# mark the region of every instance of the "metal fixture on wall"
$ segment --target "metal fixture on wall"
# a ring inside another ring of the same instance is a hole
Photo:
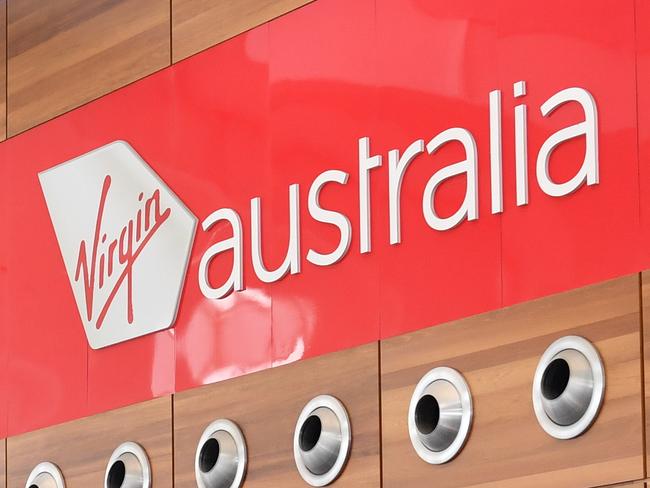
[[[472,399],[468,384],[459,372],[447,367],[437,367],[428,372],[418,383],[411,398],[408,415],[408,427],[412,445],[420,458],[431,464],[443,464],[454,458],[464,446],[469,434],[473,417],[473,408]]]
[[[578,336],[566,336],[552,343],[542,356],[536,369],[533,386],[533,403],[536,416],[542,428],[550,435],[559,439],[570,439],[578,436],[587,430],[595,421],[603,402],[605,387],[605,375],[603,363],[597,349],[587,340]]]
[[[244,436],[238,426],[230,420],[222,419],[213,422],[205,429],[197,446],[195,458],[195,475],[198,488],[237,488],[242,486],[246,471],[247,463],[247,449]]]
[[[34,467],[34,468],[29,475],[24,488],[65,488],[65,482],[62,474],[58,466],[50,462],[43,462]]]
[[[117,447],[113,452],[108,463],[105,474],[104,483],[104,488],[151,488],[151,469],[149,460],[147,455],[143,448],[138,444],[133,442],[125,442]]]
[[[312,486],[325,486],[333,482],[342,472],[347,462],[351,446],[351,427],[348,414],[343,404],[337,399],[328,395],[322,395],[314,398],[304,407],[298,419],[294,434],[294,456],[296,465],[300,474],[305,481]]]

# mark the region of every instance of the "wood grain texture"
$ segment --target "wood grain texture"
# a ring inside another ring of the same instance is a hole
[[[172,419],[172,405],[171,396],[157,399],[131,406],[10,438],[7,442],[8,488],[23,488],[27,477],[35,465],[42,461],[50,461],[58,465],[64,475],[67,488],[102,487],[106,466],[112,452],[121,443],[127,441],[137,442],[146,450],[152,466],[153,486],[160,488],[171,488],[173,484]]]
[[[527,488],[581,488],[644,479],[644,462],[640,344],[640,324],[639,275],[634,275],[401,336],[381,344],[382,392],[383,472],[384,488],[430,486],[434,479],[436,487]],[[554,340],[565,335],[579,335],[593,341],[605,361],[607,384],[604,405],[596,423],[582,437],[568,441],[559,441],[550,437],[538,426],[532,404],[532,379],[540,356]],[[475,409],[474,423],[467,445],[455,460],[443,466],[430,466],[418,458],[410,444],[407,428],[407,411],[413,389],[421,377],[433,367],[443,365],[455,368],[464,374],[472,391]]]
[[[248,30],[313,1],[314,0],[172,0],[172,41],[173,63],[178,61]]]
[[[644,370],[645,392],[645,420],[646,442],[646,464],[650,467],[650,440],[647,435],[650,427],[650,271],[644,271],[641,275],[642,288],[641,286],[642,304],[643,330],[644,356]]]
[[[7,82],[6,78],[7,46],[6,40],[7,18],[7,0],[0,0],[0,140],[4,140],[6,137],[7,108],[6,99],[6,92]]]
[[[6,486],[6,440],[2,439],[4,440],[0,440],[0,488],[5,488]]]
[[[293,433],[297,419],[304,405],[312,398],[320,394],[332,394],[345,404],[350,416],[353,434],[353,445],[348,465],[334,485],[338,487],[375,488],[380,487],[380,474],[378,356],[378,344],[371,344],[354,349],[304,361],[177,394],[174,399],[175,465],[175,488],[194,488],[196,484],[194,477],[194,457],[198,441],[204,428],[211,422],[219,418],[228,418],[236,422],[244,433],[249,451],[248,473],[244,484],[245,488],[286,488],[307,486],[296,470],[293,457]]]
[[[623,483],[605,486],[600,488],[645,488],[647,484],[643,481],[635,481],[637,482]]]
[[[645,488],[646,484],[642,481],[637,481],[639,482],[626,483],[611,485],[606,486],[601,488]]]
[[[170,64],[170,0],[58,0],[54,1],[30,0],[8,0],[8,47],[8,134],[14,135],[147,75]]]

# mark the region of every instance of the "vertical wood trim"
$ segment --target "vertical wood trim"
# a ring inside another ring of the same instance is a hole
[[[0,487],[5,488],[7,487],[7,480],[6,473],[7,463],[6,440],[4,439],[0,441]]]
[[[648,440],[647,436],[648,428],[648,423],[647,414],[648,408],[647,401],[648,403],[647,390],[648,386],[646,383],[646,343],[646,328],[645,319],[646,315],[644,308],[643,285],[643,274],[639,273],[639,305],[641,326],[640,345],[641,369],[642,407],[643,420],[642,425],[642,432],[644,455],[643,462],[643,468],[644,478],[648,476],[647,472],[648,460]]]
[[[650,408],[650,386],[648,383],[650,380],[650,271],[645,271],[641,273],[642,326],[643,348],[644,382],[644,410],[645,420],[644,424],[645,472],[645,476],[648,476],[647,467],[650,460],[650,441],[647,434],[650,427],[650,420],[649,416]]]
[[[0,56],[3,69],[0,70],[0,121],[0,141],[6,139],[7,135],[7,8],[8,10],[7,0],[1,0],[0,9],[0,27],[2,31],[0,34]]]

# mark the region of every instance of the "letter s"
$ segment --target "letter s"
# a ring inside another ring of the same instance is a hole
[[[335,250],[330,253],[325,254],[309,249],[306,258],[309,262],[319,266],[326,266],[334,264],[341,260],[349,250],[351,239],[351,225],[349,219],[344,215],[338,212],[324,209],[321,206],[319,201],[320,193],[324,185],[330,182],[342,184],[346,184],[348,179],[348,173],[337,170],[330,170],[322,173],[314,180],[310,188],[308,198],[308,209],[311,216],[317,221],[334,225],[339,228],[341,237],[338,245]]]

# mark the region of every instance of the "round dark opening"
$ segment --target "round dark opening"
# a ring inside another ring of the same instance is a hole
[[[213,469],[216,464],[217,463],[220,451],[220,446],[218,441],[214,438],[210,438],[205,442],[200,451],[199,460],[199,467],[202,472],[206,473]]]
[[[40,488],[35,484],[33,484],[28,487],[30,488]]]
[[[438,402],[434,396],[430,395],[424,395],[417,403],[415,411],[415,420],[416,426],[419,432],[424,435],[430,434],[437,427],[440,416],[440,410]]]
[[[317,415],[313,415],[308,417],[301,428],[299,439],[299,444],[301,449],[306,452],[314,448],[320,438],[322,427],[321,419]]]
[[[559,358],[552,361],[546,368],[543,375],[541,389],[544,397],[549,400],[553,400],[559,397],[565,390],[568,384],[570,377],[570,368],[566,360]]]
[[[120,488],[125,478],[125,465],[123,461],[118,460],[114,462],[109,471],[107,481],[108,488]]]

